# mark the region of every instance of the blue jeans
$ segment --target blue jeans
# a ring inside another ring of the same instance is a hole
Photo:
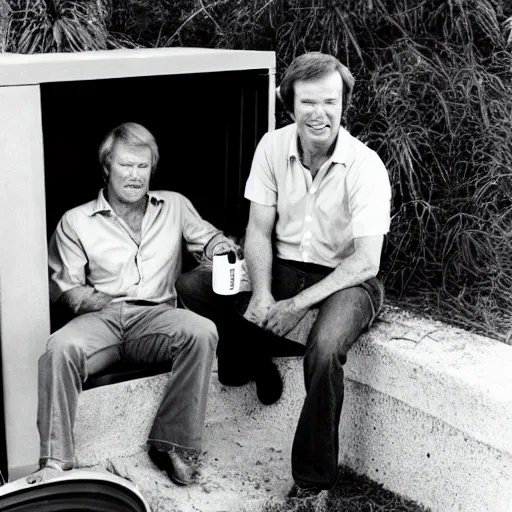
[[[39,391],[38,424],[41,445],[40,452],[40,464],[44,465],[47,459],[58,461],[66,470],[74,466],[74,447],[73,428],[76,414],[78,398],[83,382],[91,375],[118,361],[148,365],[171,361],[172,367],[169,381],[147,441],[162,451],[174,446],[197,450],[201,447],[210,374],[218,338],[215,326],[212,322],[191,312],[165,305],[153,305],[119,302],[105,306],[101,311],[80,315],[69,322],[50,337],[46,350],[39,360]]]
[[[304,375],[306,395],[296,430],[292,450],[292,474],[295,481],[303,485],[313,485],[327,489],[333,486],[336,481],[338,471],[339,441],[338,430],[344,394],[344,375],[343,366],[347,359],[347,353],[362,332],[368,329],[381,308],[384,294],[382,285],[377,279],[373,278],[361,285],[336,292],[317,305],[319,312],[308,336],[304,356]],[[179,277],[177,285],[178,293],[185,306],[215,321],[219,330],[218,363],[221,382],[221,366],[227,376],[229,368],[235,373],[234,380],[239,372],[244,371],[254,374],[272,355],[286,355],[276,353],[276,340],[263,330],[251,325],[252,332],[242,331],[247,326],[236,319],[247,305],[249,298],[242,296],[237,299],[215,295],[211,290],[211,273],[207,268],[199,267]],[[334,269],[311,264],[275,259],[273,264],[272,291],[275,300],[283,300],[292,297],[321,280]],[[294,344],[280,338],[281,347],[294,351]],[[237,308],[239,315],[232,315]]]

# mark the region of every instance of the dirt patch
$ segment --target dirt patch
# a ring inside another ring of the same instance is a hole
[[[246,420],[227,423],[214,423],[207,425],[201,478],[198,484],[188,487],[180,487],[173,484],[164,472],[159,471],[152,463],[145,452],[130,456],[109,460],[105,466],[90,468],[100,471],[110,471],[131,481],[137,486],[150,504],[152,512],[369,512],[377,510],[384,512],[424,512],[423,508],[394,494],[368,479],[343,469],[340,479],[332,493],[323,492],[319,497],[303,501],[285,499],[293,483],[290,469],[291,439],[283,446],[283,433],[271,427],[256,428]]]
[[[97,466],[90,469],[111,471],[133,482],[140,490],[149,502],[153,512],[253,512],[284,502],[285,497],[293,482],[290,473],[290,462],[291,442],[286,446],[278,445],[275,440],[282,440],[283,434],[269,427],[257,429],[242,422],[208,424],[205,436],[205,445],[203,454],[202,475],[198,484],[188,487],[180,487],[173,484],[164,472],[159,471],[152,463],[145,452],[130,456],[109,460],[105,466]]]

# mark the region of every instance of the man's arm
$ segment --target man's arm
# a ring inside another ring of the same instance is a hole
[[[259,325],[263,325],[269,308],[275,301],[272,295],[271,288],[272,262],[273,255],[271,238],[276,218],[276,206],[266,206],[251,202],[249,220],[244,249],[249,276],[253,287],[253,293],[249,306],[243,317]]]
[[[77,315],[100,310],[111,301],[114,297],[98,291],[94,288],[86,284],[85,269],[88,263],[87,257],[79,236],[73,227],[68,215],[66,213],[59,223],[50,241],[49,247],[50,293],[53,302],[59,301],[68,307]]]
[[[203,251],[203,258],[209,261],[212,260],[215,254],[221,254],[232,250],[236,253],[239,259],[243,259],[243,254],[240,246],[235,241],[234,237],[226,236],[221,232],[216,235],[212,237],[205,247]]]
[[[320,302],[336,292],[351,287],[356,286],[377,275],[380,264],[380,259],[383,242],[383,235],[369,236],[354,239],[355,250],[353,254],[347,258],[330,274],[316,284],[302,291],[294,298],[299,308],[305,308],[309,309],[314,305]]]
[[[105,293],[95,290],[93,287],[80,285],[64,292],[59,299],[77,315],[79,315],[103,309],[114,297]]]
[[[265,324],[266,328],[278,335],[284,336],[298,323],[311,307],[338,291],[351,287],[356,286],[377,275],[379,269],[383,240],[382,234],[375,236],[367,236],[354,239],[355,249],[354,253],[345,259],[333,272],[317,283],[289,299],[277,302],[269,310]]]
[[[232,240],[226,236],[222,232],[207,221],[203,219],[192,204],[190,200],[184,196],[180,195],[181,201],[183,223],[182,228],[183,237],[186,243],[187,250],[193,255],[198,262],[211,262],[213,254],[229,250],[233,250],[240,255],[240,247]]]

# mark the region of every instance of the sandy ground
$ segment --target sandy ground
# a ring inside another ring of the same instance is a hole
[[[206,440],[203,454],[202,475],[198,484],[187,487],[181,487],[172,483],[164,472],[157,469],[152,463],[145,452],[108,461],[107,466],[87,468],[102,471],[106,469],[133,482],[139,489],[149,503],[153,512],[254,512],[262,510],[266,504],[275,504],[283,501],[293,482],[290,471],[291,438],[288,446],[277,445],[272,440],[281,438],[282,434],[276,432],[274,436],[272,428],[258,429],[245,423],[218,423],[207,425]]]

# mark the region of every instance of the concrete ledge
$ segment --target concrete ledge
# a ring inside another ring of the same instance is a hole
[[[363,335],[351,351],[346,368],[346,395],[340,430],[340,461],[383,484],[388,488],[439,512],[512,512],[512,347],[490,339],[388,308],[371,330]],[[80,398],[76,429],[77,459],[84,467],[117,457],[141,452],[166,382],[166,374],[85,391]],[[211,381],[206,434],[220,429],[211,426],[243,424],[248,438],[256,431],[270,427],[275,440],[288,453],[304,396],[301,358],[283,358],[278,361],[285,387],[282,399],[272,406],[264,407],[257,400],[253,384],[240,388],[227,388],[219,384],[213,372]],[[311,312],[290,336],[303,343],[314,316]],[[289,461],[285,461],[284,471],[289,471]]]

